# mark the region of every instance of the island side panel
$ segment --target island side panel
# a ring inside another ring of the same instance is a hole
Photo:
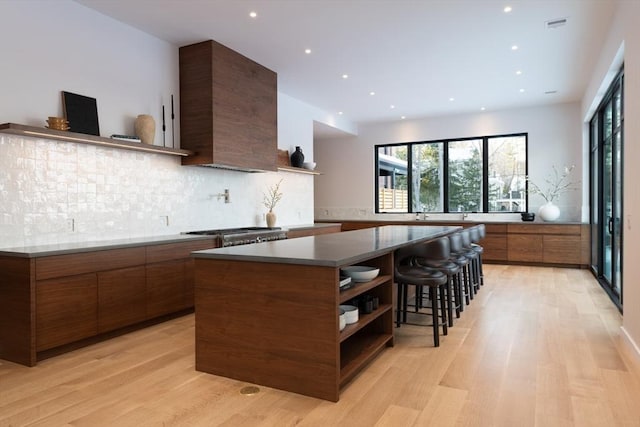
[[[339,336],[337,311],[338,285],[338,269],[331,267],[205,259],[196,258],[196,370],[334,401],[338,401],[340,376],[339,355]]]
[[[8,257],[0,257],[0,358],[28,366],[34,366],[36,362],[35,337],[35,300],[34,291],[35,287],[33,278],[34,264],[34,259],[30,258]]]

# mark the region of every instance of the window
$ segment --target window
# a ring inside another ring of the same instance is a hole
[[[522,212],[527,210],[526,184],[527,168],[527,134],[509,135],[382,145],[376,146],[376,213],[440,212]]]

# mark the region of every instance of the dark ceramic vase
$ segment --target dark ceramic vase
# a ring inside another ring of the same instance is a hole
[[[291,155],[291,166],[300,168],[303,166],[304,160],[304,155],[300,147],[298,146],[297,145],[295,150]]]

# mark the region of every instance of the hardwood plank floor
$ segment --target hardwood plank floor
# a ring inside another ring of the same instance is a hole
[[[0,426],[337,426],[640,426],[640,368],[636,359],[625,350],[620,333],[621,316],[589,272],[583,270],[517,266],[485,265],[485,285],[441,342],[440,348],[433,348],[429,328],[405,325],[396,330],[396,346],[386,350],[344,389],[337,404],[260,386],[260,393],[248,397],[239,393],[246,383],[198,372],[194,368],[194,315],[190,315],[43,361],[32,369],[0,360]]]

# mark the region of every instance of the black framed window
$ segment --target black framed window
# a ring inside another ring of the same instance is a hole
[[[375,145],[376,213],[452,212],[523,212],[527,210],[527,133],[406,143]]]

